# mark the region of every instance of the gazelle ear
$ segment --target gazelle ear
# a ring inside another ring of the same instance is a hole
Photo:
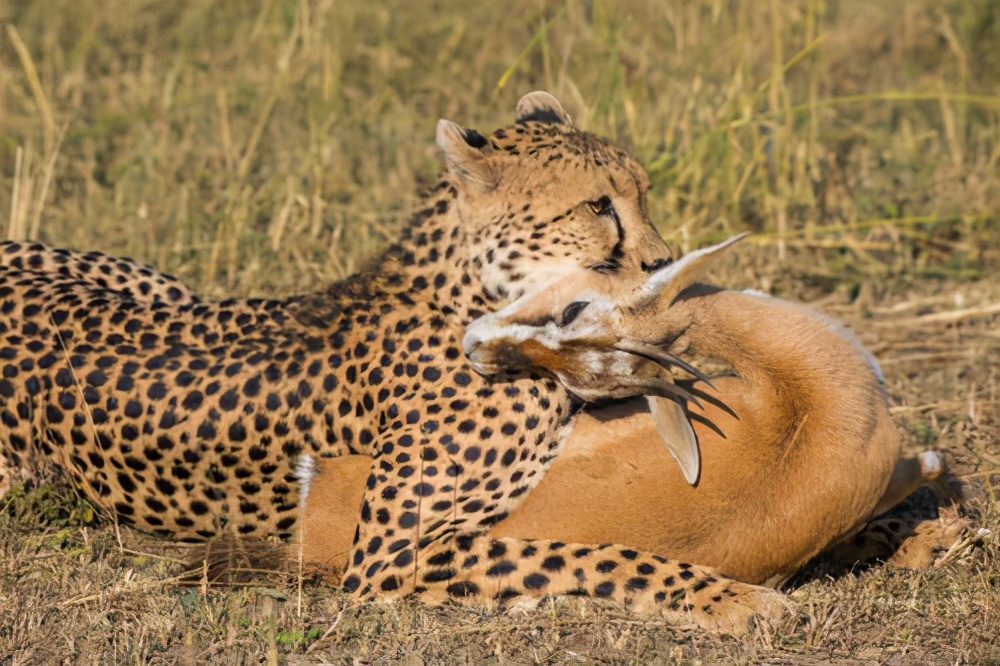
[[[668,450],[678,464],[685,479],[692,486],[697,484],[700,474],[700,451],[697,439],[683,406],[675,400],[658,396],[647,396],[647,402],[657,430]]]
[[[448,120],[440,119],[436,129],[436,142],[443,155],[447,169],[465,180],[481,183],[492,187],[497,184],[498,175],[492,167],[488,158],[492,150],[491,141],[475,130],[468,129]]]
[[[658,309],[668,307],[683,290],[700,280],[718,257],[728,248],[748,235],[745,231],[716,245],[690,252],[680,259],[666,267],[655,272],[641,288],[632,309],[642,309],[652,306]]]
[[[519,101],[516,107],[516,123],[522,123],[530,121],[536,121],[548,123],[559,123],[569,125],[573,124],[571,117],[563,108],[559,101],[549,93],[542,91],[536,91],[524,95]]]

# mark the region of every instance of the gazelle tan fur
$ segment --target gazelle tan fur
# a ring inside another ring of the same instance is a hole
[[[940,470],[940,459],[933,453],[900,460],[900,439],[888,413],[878,365],[839,324],[798,305],[760,295],[692,284],[722,245],[692,255],[658,272],[620,304],[591,293],[569,318],[539,326],[495,318],[470,327],[465,346],[473,361],[488,369],[525,364],[549,368],[577,392],[599,396],[603,380],[615,384],[610,393],[619,393],[629,360],[622,349],[638,350],[653,356],[679,355],[697,367],[711,361],[727,370],[707,383],[663,392],[664,397],[632,400],[583,413],[576,418],[562,452],[523,503],[491,530],[494,536],[555,539],[570,542],[615,542],[714,568],[745,582],[779,584],[820,551],[855,532],[874,515],[891,507]],[[308,560],[339,564],[350,545],[352,519],[344,510],[358,505],[370,463],[348,457],[321,461],[304,510],[304,556]],[[692,431],[701,465],[688,466],[664,445],[664,437],[685,437],[685,428]],[[647,374],[633,384],[662,387],[662,381],[634,363],[632,369]]]

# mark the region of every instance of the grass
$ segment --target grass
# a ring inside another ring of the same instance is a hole
[[[0,14],[0,222],[6,236],[135,256],[184,279],[208,296],[291,294],[345,276],[392,238],[419,190],[439,169],[432,136],[438,116],[485,130],[510,122],[515,99],[532,88],[554,91],[582,126],[615,139],[647,164],[654,182],[648,209],[666,237],[685,250],[742,229],[756,232],[727,279],[807,301],[848,320],[884,363],[898,421],[911,447],[941,446],[966,485],[975,522],[1000,534],[994,471],[1000,467],[996,302],[1000,302],[1000,186],[1000,3],[993,1],[780,2],[510,0],[506,3],[301,1],[6,0]],[[197,570],[184,577],[191,558],[140,535],[92,519],[84,503],[46,487],[21,490],[0,516],[0,661],[16,663],[246,661],[305,663],[339,660],[484,661],[986,663],[1000,661],[993,639],[1000,633],[997,544],[992,539],[928,572],[882,569],[805,583],[794,592],[811,618],[737,642],[671,630],[594,604],[554,604],[525,617],[411,605],[355,609],[325,585],[286,571],[245,572],[238,585],[213,589]]]

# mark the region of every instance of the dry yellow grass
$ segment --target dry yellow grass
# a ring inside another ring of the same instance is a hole
[[[615,138],[638,155],[655,180],[648,207],[665,235],[685,249],[747,227],[758,233],[731,273],[731,282],[811,301],[851,321],[884,362],[897,416],[913,447],[942,446],[965,481],[975,524],[1000,533],[995,470],[1000,469],[1000,340],[997,336],[1000,256],[1000,3],[993,1],[786,2],[509,0],[505,3],[180,0],[5,0],[0,9],[0,224],[4,235],[134,256],[178,275],[209,296],[292,293],[344,276],[381,248],[439,167],[433,145],[434,120],[441,116],[485,129],[509,122],[516,97],[538,87],[557,93],[584,126]],[[595,604],[555,604],[523,617],[409,604],[353,609],[327,585],[280,570],[240,573],[241,586],[209,588],[199,569],[180,586],[189,556],[126,529],[120,534],[59,486],[18,492],[0,511],[0,663],[373,662],[489,662],[1000,663],[997,537],[987,537],[925,573],[880,568],[826,579],[820,569],[794,592],[808,617],[738,642],[679,632]],[[213,554],[241,564],[244,556]]]

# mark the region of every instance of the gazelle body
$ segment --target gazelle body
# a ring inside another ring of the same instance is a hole
[[[672,306],[674,316],[687,318],[688,328],[670,348],[698,366],[697,359],[712,358],[732,370],[732,375],[713,378],[714,388],[704,387],[703,407],[687,405],[701,452],[701,475],[696,485],[688,484],[661,439],[645,402],[633,401],[578,416],[566,449],[540,484],[496,531],[505,535],[622,542],[716,568],[724,574],[752,583],[783,581],[823,549],[857,530],[880,510],[898,502],[921,483],[919,464],[889,488],[894,469],[900,461],[900,439],[887,409],[881,382],[865,352],[836,324],[795,304],[762,296],[698,286]]]
[[[877,513],[891,507],[937,471],[940,462],[932,453],[919,459],[900,459],[900,439],[889,414],[877,364],[840,325],[799,305],[751,293],[693,285],[644,323],[645,342],[671,340],[668,348],[696,366],[710,360],[727,370],[708,386],[697,385],[702,407],[688,402],[687,410],[701,452],[700,477],[690,485],[665,445],[647,403],[640,398],[578,414],[562,452],[541,481],[509,516],[492,528],[493,537],[543,538],[571,542],[620,543],[718,569],[721,573],[747,582],[779,584],[820,551],[853,533]],[[368,468],[365,462],[346,457],[320,462],[305,509],[303,552],[306,559],[338,564],[351,545],[350,521],[342,508],[358,505]],[[537,365],[555,365],[533,352],[561,354],[561,364],[579,348],[525,348],[523,329],[515,345]]]

